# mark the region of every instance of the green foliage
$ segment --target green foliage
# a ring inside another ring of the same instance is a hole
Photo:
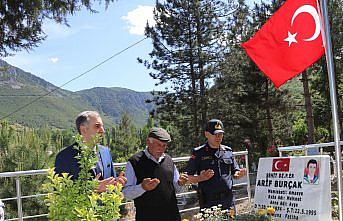
[[[280,5],[277,2],[256,4],[250,11],[244,0],[238,2],[239,6],[232,14],[232,19],[230,23],[230,29],[227,36],[227,43],[226,47],[230,47],[230,53],[226,54],[225,59],[221,64],[222,72],[216,76],[215,83],[209,92],[211,97],[209,106],[214,107],[209,110],[209,118],[218,118],[222,120],[225,126],[224,142],[232,146],[237,150],[242,144],[245,139],[250,139],[259,149],[259,153],[263,156],[265,155],[269,146],[275,145],[276,141],[282,138],[283,143],[289,141],[287,135],[291,136],[292,118],[292,110],[289,109],[290,104],[294,102],[287,89],[277,90],[271,83],[261,72],[241,48],[241,43],[248,40],[261,25],[267,20],[269,15]]]
[[[138,92],[128,89],[115,87],[111,88],[101,88],[97,87],[90,89],[82,90],[75,93],[82,99],[98,110],[100,110],[115,123],[119,123],[121,119],[124,114],[131,116],[131,120],[135,125],[140,126],[144,126],[148,117],[148,113],[154,108],[154,104],[149,104],[144,101],[151,99],[152,95],[148,92]]]
[[[106,130],[105,143],[111,150],[112,155],[116,162],[127,162],[128,158],[139,150],[143,149],[145,144],[145,140],[143,137],[147,137],[148,130],[145,130],[145,136],[141,132],[143,131],[137,129],[133,124],[131,119],[128,114],[124,113],[119,124],[120,125],[113,126],[110,130]]]
[[[336,191],[337,192],[332,192],[331,195],[331,201],[332,213],[332,217],[337,218],[339,218],[339,205],[338,192]]]
[[[48,193],[46,200],[47,205],[49,209],[49,220],[82,220],[89,221],[112,220],[120,218],[119,207],[123,198],[121,191],[121,185],[109,185],[106,192],[98,193],[95,190],[98,184],[97,180],[93,180],[89,172],[94,166],[97,161],[97,158],[95,152],[92,147],[97,143],[96,138],[88,144],[84,144],[80,136],[76,136],[76,141],[79,145],[77,147],[81,154],[79,155],[78,159],[80,166],[79,178],[73,182],[66,172],[60,176],[50,169],[48,175],[49,182],[43,185],[44,190]]]
[[[296,150],[294,151],[288,152],[287,155],[290,156],[305,156],[305,151],[303,150]]]
[[[0,162],[0,172],[6,172],[23,170],[40,169],[48,167],[54,161],[54,153],[61,149],[66,142],[72,138],[71,132],[69,131],[52,130],[47,125],[43,126],[39,129],[34,129],[25,127],[18,125],[11,125],[6,121],[0,123],[0,155],[2,160]]]
[[[321,126],[318,126],[316,129],[315,133],[316,137],[316,141],[319,143],[323,143],[328,141],[330,136],[330,134],[328,130],[328,129],[325,128]]]
[[[300,118],[294,123],[293,127],[292,132],[293,130],[293,138],[296,144],[297,143],[302,144],[306,143],[307,139],[307,125],[304,118]]]
[[[53,129],[43,125],[38,129],[27,128],[20,125],[11,125],[5,121],[0,123],[0,172],[6,172],[43,169],[52,166],[55,158],[55,153],[59,151],[65,144],[69,144],[73,134],[70,130],[64,130],[64,131]],[[46,213],[46,208],[45,204],[41,198],[23,199],[23,205],[25,209],[23,212],[25,216]],[[28,195],[37,194],[37,186],[41,185],[46,178],[42,176],[35,176],[33,177],[22,177],[20,180],[22,188],[22,195]],[[13,178],[2,178],[0,181],[0,198],[8,198],[16,196],[15,181]],[[10,201],[6,202],[6,210],[7,218],[12,218],[17,217],[17,207],[15,199]]]
[[[329,136],[319,138],[323,141],[328,142],[333,140],[332,129],[331,104],[329,90],[329,84],[325,56],[318,62],[312,68],[311,90],[313,91],[314,117],[317,129],[319,127],[329,132]],[[342,60],[343,56],[343,25],[341,21],[343,20],[343,2],[339,0],[328,1],[329,20],[331,32],[332,50],[333,54],[334,66],[337,94],[338,110],[340,125],[341,128],[343,128],[343,91],[343,64]]]

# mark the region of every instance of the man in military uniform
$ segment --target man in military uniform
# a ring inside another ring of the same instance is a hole
[[[221,144],[223,138],[224,130],[223,123],[217,119],[213,119],[207,122],[205,130],[205,137],[207,138],[207,142],[203,145],[193,149],[193,151],[187,166],[187,171],[190,183],[198,183],[198,192],[200,208],[206,208],[221,204],[223,209],[229,209],[234,207],[234,200],[232,192],[233,178],[237,179],[246,175],[246,169],[240,169],[233,156],[232,148]]]

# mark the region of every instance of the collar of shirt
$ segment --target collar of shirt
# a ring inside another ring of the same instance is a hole
[[[206,142],[205,145],[206,147],[216,150],[220,150],[218,149],[222,150],[226,150],[225,149],[224,147],[221,143],[219,148],[214,148],[210,146],[208,142]]]
[[[205,143],[205,148],[206,148],[210,149],[214,151],[225,150],[224,146],[221,144],[220,144],[219,148],[214,148],[210,146],[208,142]]]
[[[145,154],[148,158],[149,159],[157,163],[160,163],[165,157],[165,153],[161,154],[163,155],[158,159],[158,161],[150,154],[147,147],[146,148],[144,151]]]
[[[99,154],[99,149],[97,152],[97,146],[94,146],[93,149],[94,153]]]
[[[220,144],[220,146],[215,153],[215,156],[218,158],[222,158],[224,155],[226,150],[225,150],[224,146]]]

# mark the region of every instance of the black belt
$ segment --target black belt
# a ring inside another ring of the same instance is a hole
[[[215,201],[228,199],[230,196],[231,198],[232,192],[226,191],[223,192],[207,194],[203,194],[204,200],[207,201]]]

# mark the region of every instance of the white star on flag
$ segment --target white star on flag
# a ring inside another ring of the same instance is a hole
[[[293,42],[296,43],[298,43],[296,39],[295,38],[297,34],[298,33],[291,34],[288,30],[288,37],[285,39],[283,40],[286,41],[289,43],[289,48]]]

